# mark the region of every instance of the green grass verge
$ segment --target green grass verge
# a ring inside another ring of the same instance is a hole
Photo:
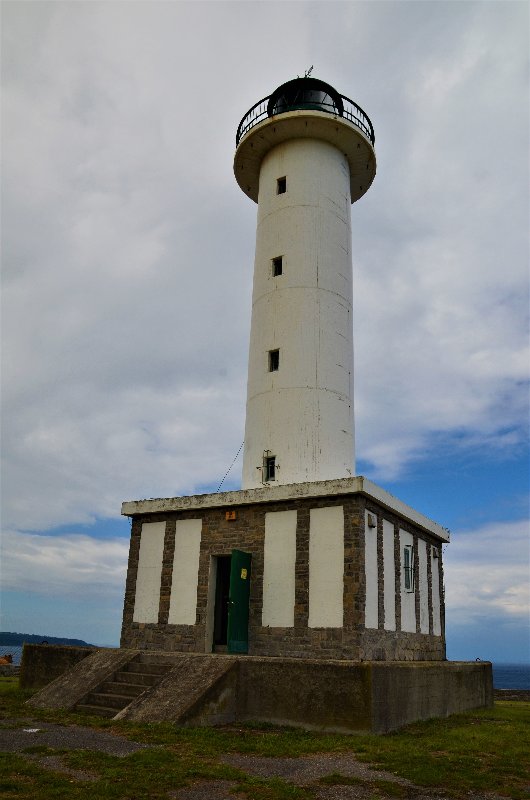
[[[234,726],[226,728],[179,728],[169,723],[143,724],[120,722],[61,711],[35,709],[24,704],[31,692],[23,692],[12,682],[8,685],[0,680],[0,723],[11,727],[24,718],[64,724],[77,724],[111,731],[135,741],[157,746],[122,758],[86,751],[72,751],[60,756],[67,767],[97,776],[97,781],[83,782],[42,768],[18,754],[5,754],[2,761],[4,779],[0,791],[7,800],[38,800],[97,797],[106,800],[166,799],[169,793],[195,780],[229,780],[235,782],[237,792],[254,800],[302,800],[313,796],[311,788],[294,786],[280,779],[258,779],[218,762],[218,756],[229,753],[255,754],[260,756],[293,757],[314,753],[350,752],[361,760],[425,787],[440,787],[451,797],[463,798],[467,795],[492,793],[518,800],[530,799],[530,703],[500,702],[492,709],[485,709],[443,719],[414,724],[398,732],[384,736],[366,735],[346,736],[259,725]],[[406,798],[408,790],[393,781],[362,781],[380,798]],[[335,774],[322,778],[321,785],[354,784],[359,780]]]
[[[8,677],[0,676],[0,692],[5,692],[9,691],[13,688],[18,688],[19,682],[18,677]]]
[[[483,709],[439,720],[433,720],[412,725],[394,734],[387,735],[380,741],[367,740],[357,751],[357,755],[371,764],[390,771],[423,786],[442,787],[458,796],[475,792],[490,792],[520,800],[530,797],[530,704],[501,702],[492,709]]]

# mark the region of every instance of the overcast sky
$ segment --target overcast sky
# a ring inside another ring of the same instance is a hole
[[[354,271],[355,395],[357,470],[453,531],[445,556],[448,657],[528,661],[529,514],[528,509],[528,113],[529,5],[522,2],[154,2],[3,2],[2,72],[3,528],[3,630],[76,637],[100,644],[118,643],[130,523],[119,516],[122,500],[214,491],[242,443],[256,207],[237,187],[232,170],[236,127],[247,109],[282,83],[308,70],[360,104],[374,123],[378,169],[372,189],[352,208]],[[240,458],[224,485],[239,489]]]

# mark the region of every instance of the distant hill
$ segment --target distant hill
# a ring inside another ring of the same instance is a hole
[[[14,632],[0,632],[0,646],[20,646],[27,643],[39,644],[45,642],[49,644],[82,646],[94,646],[83,640],[57,637],[35,634],[26,634]]]

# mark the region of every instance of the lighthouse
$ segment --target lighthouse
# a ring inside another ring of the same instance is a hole
[[[307,76],[286,82],[251,107],[237,127],[234,172],[239,187],[257,206],[257,218],[242,485],[240,491],[126,502],[121,511],[133,520],[122,634],[122,646],[196,652],[359,660],[443,660],[445,656],[442,551],[449,532],[362,476],[355,476],[353,406],[352,250],[351,206],[369,190],[375,176],[374,128],[367,114],[355,103],[321,80]]]
[[[446,662],[443,549],[450,532],[364,477],[354,475],[351,207],[369,188],[375,176],[374,130],[363,110],[327,84],[308,76],[286,82],[245,114],[237,130],[234,170],[238,185],[258,206],[242,489],[233,491],[123,502],[121,513],[132,520],[120,647],[77,656],[83,660],[31,699],[34,705],[73,708],[120,719],[143,721],[167,720],[180,725],[217,725],[257,721],[344,732],[388,732],[412,722],[493,704],[491,663]]]
[[[254,719],[346,731],[361,730],[388,731],[417,718],[428,718],[491,703],[491,671],[478,664],[454,666],[446,662],[442,546],[449,541],[449,531],[354,471],[351,205],[365,194],[375,178],[374,129],[365,111],[325,82],[307,76],[286,82],[250,108],[237,128],[234,170],[239,187],[257,206],[257,217],[242,489],[189,496],[136,500],[123,503],[121,513],[131,518],[131,538],[119,658],[170,669],[162,689],[119,712],[126,718],[164,718],[199,724]]]
[[[287,82],[252,107],[242,119],[237,131],[234,173],[240,188],[258,205],[249,356],[245,436],[242,485],[244,490],[267,485],[291,484],[351,477],[355,474],[354,454],[351,205],[365,194],[375,177],[374,129],[369,118],[359,106],[319,79],[304,77]]]

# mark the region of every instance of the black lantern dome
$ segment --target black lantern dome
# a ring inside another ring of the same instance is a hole
[[[306,75],[289,81],[276,88],[269,96],[260,100],[244,115],[237,129],[234,171],[241,189],[254,201],[258,203],[260,168],[265,155],[276,146],[291,139],[311,138],[330,143],[347,158],[350,177],[350,195],[352,204],[365,194],[375,177],[376,167],[374,146],[375,138],[372,123],[360,106],[323,81]]]
[[[375,139],[372,123],[364,111],[353,101],[342,95],[330,85],[316,78],[308,77],[303,77],[291,80],[281,85],[269,96],[259,101],[245,114],[238,127],[236,138],[236,147],[247,133],[258,124],[284,114],[297,111],[306,112],[324,112],[336,117],[340,117],[356,126],[369,140],[373,146]]]
[[[309,77],[302,77],[286,82],[275,90],[268,99],[267,112],[269,117],[295,110],[306,109],[321,111],[343,116],[344,107],[341,95],[330,85],[318,79]]]

